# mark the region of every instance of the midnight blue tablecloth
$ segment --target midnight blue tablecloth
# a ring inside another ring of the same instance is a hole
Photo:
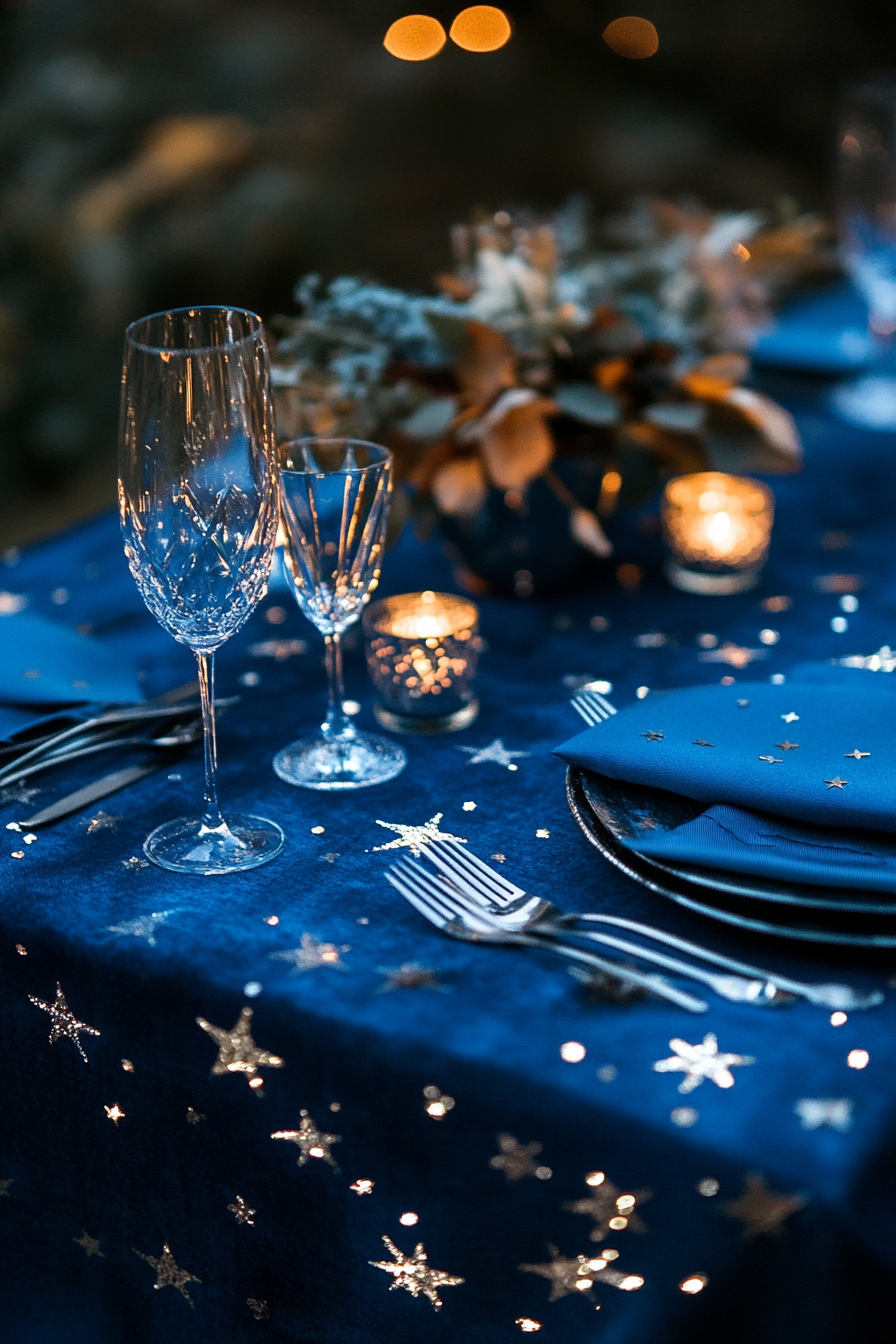
[[[636,887],[599,858],[578,831],[565,803],[563,765],[550,751],[579,727],[568,700],[575,677],[607,678],[618,706],[649,689],[785,674],[796,664],[873,651],[896,640],[896,466],[892,439],[836,426],[824,416],[818,387],[785,388],[806,443],[806,474],[773,482],[779,508],[772,556],[759,592],[720,600],[674,593],[664,584],[649,515],[618,522],[618,558],[645,565],[641,588],[624,592],[612,578],[556,602],[482,601],[481,718],[457,737],[406,741],[410,766],[394,783],[347,797],[319,796],[284,786],[270,770],[274,751],[323,715],[322,648],[285,593],[275,591],[219,658],[219,692],[244,698],[219,724],[223,803],[272,816],[289,835],[284,857],[246,877],[187,880],[140,863],[143,836],[161,821],[195,809],[202,788],[199,754],[25,843],[17,832],[2,830],[3,1115],[0,1148],[1,1315],[5,1344],[146,1344],[267,1339],[315,1344],[496,1344],[518,1338],[527,1317],[557,1344],[697,1344],[719,1338],[819,1344],[885,1338],[894,1273],[895,1001],[834,1027],[825,1011],[801,1004],[775,1012],[712,1002],[703,1018],[652,1001],[624,1007],[591,1002],[548,954],[470,948],[442,940],[383,881],[398,832],[376,824],[419,825],[433,818],[485,858],[502,853],[507,876],[565,906],[629,913],[805,978],[887,986],[894,960],[735,936]],[[83,627],[137,663],[148,696],[190,677],[190,657],[154,624],[125,569],[115,520],[109,516],[0,566],[0,589],[30,598],[28,610]],[[590,1219],[563,1206],[586,1195],[585,1174],[599,1168],[622,1191],[652,1190],[641,1214],[646,1231],[609,1233],[617,1267],[646,1281],[637,1292],[606,1287],[550,1302],[548,1281],[517,1266],[597,1252]],[[255,1096],[244,1075],[210,1076],[217,1049],[195,1018],[229,1029],[249,1003],[255,1042],[285,1060]],[[654,1071],[676,1037],[695,1045],[710,1031],[723,1050],[755,1059],[734,1069],[735,1086],[678,1093],[681,1074]],[[421,1240],[434,1267],[466,1281],[442,1290],[443,1309],[390,1287],[383,1234],[407,1253]],[[807,1200],[774,1235],[743,1239],[743,1222],[723,1212],[756,1173],[775,1191]],[[384,591],[454,586],[438,545],[405,536],[387,560]],[[74,1014],[102,1034],[82,1037],[87,1065],[68,1040],[48,1044],[49,1018],[28,997],[52,1000],[58,981]],[[491,1164],[500,1132],[543,1147],[534,1160],[553,1174],[511,1183]],[[302,1109],[331,1134],[339,1173],[270,1134],[298,1128]],[[302,947],[303,934],[334,947],[338,959],[301,972],[271,955]],[[159,1259],[166,1242],[179,1266],[201,1281],[154,1291],[155,1272],[134,1250]],[[439,987],[383,989],[390,971],[412,961],[435,972]],[[756,652],[748,669],[706,660],[710,635]],[[348,692],[365,704],[359,722],[371,724],[360,647],[348,653]],[[47,782],[36,802],[4,798],[0,827],[72,785]],[[861,602],[844,632],[831,630],[846,572]],[[515,771],[460,750],[502,739]],[[456,1100],[440,1121],[424,1112],[427,1085]],[[697,1272],[710,1280],[700,1296],[682,1294],[678,1283]],[[249,1226],[228,1209],[239,1195],[257,1212]],[[586,1047],[578,1064],[560,1057],[569,1040]],[[793,607],[769,612],[762,601],[784,595]],[[847,1067],[854,1049],[868,1051],[867,1068]],[[716,1196],[697,1192],[705,1177],[720,1183]],[[64,606],[49,600],[61,583],[71,592]],[[804,1102],[841,1102],[813,1129],[824,1109]]]

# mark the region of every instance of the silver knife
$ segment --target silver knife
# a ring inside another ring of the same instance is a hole
[[[174,759],[169,752],[158,760],[143,765],[124,768],[106,775],[44,809],[27,820],[18,823],[22,830],[31,830],[64,818],[164,768],[170,768],[175,759],[180,759],[180,754]]]

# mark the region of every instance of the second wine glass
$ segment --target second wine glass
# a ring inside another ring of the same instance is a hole
[[[289,784],[320,790],[349,790],[384,782],[402,772],[408,760],[402,748],[382,737],[358,730],[344,711],[341,636],[357,620],[379,582],[391,491],[391,453],[378,445],[347,438],[308,438],[281,445],[279,486],[281,522],[285,540],[284,552],[289,579],[299,607],[325,638],[330,704],[320,732],[292,743],[275,756],[274,771]]]

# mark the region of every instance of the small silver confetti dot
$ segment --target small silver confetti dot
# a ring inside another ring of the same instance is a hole
[[[261,994],[263,987],[260,982],[252,980],[246,983],[243,988],[243,993],[248,997],[253,998]]]
[[[781,685],[785,683],[785,674],[773,674],[770,678],[771,684],[777,685]]]
[[[649,693],[649,687],[645,686],[639,686],[636,691],[636,698],[640,700],[646,698]]]
[[[355,700],[348,699],[342,702],[342,708],[344,713],[349,716],[355,716],[359,714],[361,710],[361,704]]]
[[[759,639],[762,644],[769,646],[777,644],[780,639],[780,635],[777,631],[770,629],[764,629],[759,632]]]
[[[849,628],[849,622],[844,616],[836,616],[830,620],[830,628],[835,633],[842,634],[847,632]]]
[[[472,801],[466,801],[462,804],[464,812],[470,812],[476,809],[476,803]]]
[[[857,611],[859,607],[859,599],[853,595],[845,595],[840,597],[839,602],[840,609],[844,612],[852,614]]]
[[[673,1108],[670,1114],[670,1118],[675,1125],[684,1128],[692,1127],[699,1119],[699,1114],[694,1108],[685,1106]]]
[[[172,773],[167,776],[168,781],[173,782],[180,782],[182,778],[181,774],[177,773]]]
[[[697,1184],[696,1188],[699,1194],[705,1197],[712,1197],[716,1195],[720,1188],[719,1180],[709,1177],[701,1179]]]
[[[239,684],[244,687],[250,688],[258,686],[261,680],[260,675],[254,671],[248,671],[241,674],[237,679]]]
[[[597,1076],[600,1081],[605,1082],[611,1082],[615,1080],[618,1075],[618,1070],[616,1065],[608,1064],[600,1067],[597,1071]]]

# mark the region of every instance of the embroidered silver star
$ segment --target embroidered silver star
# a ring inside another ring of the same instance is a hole
[[[170,916],[178,912],[176,908],[159,912],[154,912],[114,926],[108,926],[108,931],[114,933],[117,937],[132,936],[139,938],[145,938],[149,946],[156,946],[155,930],[168,921]]]
[[[101,1035],[100,1031],[80,1022],[68,1007],[60,985],[57,983],[56,997],[54,1003],[48,1003],[32,995],[28,995],[30,1002],[50,1014],[52,1025],[49,1041],[51,1045],[63,1037],[73,1042],[86,1064],[88,1060],[80,1041],[80,1033],[86,1033],[97,1037]]]
[[[502,738],[497,738],[486,746],[479,748],[467,746],[459,746],[458,750],[470,756],[467,764],[493,763],[507,768],[513,772],[519,768],[513,763],[515,758],[523,758],[528,757],[532,754],[525,751],[505,749]]]
[[[301,934],[300,947],[269,954],[270,959],[286,961],[292,964],[293,970],[300,973],[323,966],[330,966],[342,970],[346,969],[340,958],[340,952],[349,950],[347,945],[339,949],[334,943],[322,942],[308,932]]]
[[[16,802],[27,803],[41,792],[38,788],[27,787],[22,783],[18,783],[0,790],[0,805]]]
[[[806,1130],[814,1130],[823,1126],[828,1126],[841,1132],[846,1132],[852,1125],[853,1100],[848,1098],[829,1099],[821,1098],[805,1098],[795,1102],[794,1111],[800,1118],[802,1128]]]
[[[693,1046],[680,1038],[673,1038],[669,1044],[674,1053],[671,1057],[655,1062],[653,1066],[656,1072],[682,1072],[686,1075],[677,1089],[681,1093],[689,1093],[701,1085],[704,1079],[709,1079],[723,1089],[733,1087],[735,1080],[731,1071],[731,1066],[751,1065],[756,1061],[753,1057],[719,1051],[717,1039],[714,1033],[707,1033],[702,1043]]]
[[[396,832],[398,838],[383,845],[375,847],[372,852],[378,852],[406,847],[416,856],[420,855],[422,847],[434,840],[451,840],[461,843],[468,843],[465,839],[446,833],[441,833],[438,828],[443,815],[440,811],[422,825],[417,826],[389,823],[377,819],[376,824]]]

